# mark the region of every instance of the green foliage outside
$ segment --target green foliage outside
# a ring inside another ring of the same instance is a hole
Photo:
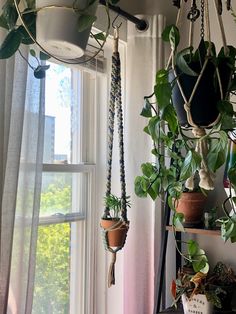
[[[62,224],[58,224],[46,226],[40,226],[38,230],[38,235],[36,269],[35,287],[34,294],[33,314],[69,314],[70,264],[70,223],[64,223]],[[61,187],[51,183],[46,191],[41,194],[41,213],[50,213],[50,211],[59,212],[63,213],[65,209],[69,210],[71,202],[71,187],[67,186]]]
[[[71,186],[67,185],[63,187],[57,184],[50,184],[47,189],[46,191],[41,194],[41,202],[40,211],[41,215],[47,214],[48,215],[56,213],[64,213],[68,212],[71,207]]]

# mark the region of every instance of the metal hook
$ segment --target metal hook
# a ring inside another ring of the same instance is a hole
[[[119,14],[117,14],[117,15],[114,19],[112,23],[112,27],[115,29],[119,29],[121,27],[122,23],[121,21],[119,25],[115,25],[115,22],[119,16]]]

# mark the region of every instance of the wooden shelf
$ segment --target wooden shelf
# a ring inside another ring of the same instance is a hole
[[[220,233],[220,229],[212,230],[208,229],[192,228],[185,228],[185,232],[187,233],[198,234],[214,236],[220,236],[221,232]],[[169,231],[173,231],[173,230],[172,226],[166,226],[166,229]],[[176,231],[178,231],[177,229]]]

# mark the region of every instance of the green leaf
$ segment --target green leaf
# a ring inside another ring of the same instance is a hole
[[[168,83],[168,71],[164,69],[159,70],[156,74],[156,84],[163,84]]]
[[[36,57],[36,53],[34,49],[30,49],[30,51],[29,51],[31,56]]]
[[[181,169],[180,180],[185,180],[189,178],[190,176],[194,174],[199,167],[201,162],[201,158],[199,154],[192,150],[190,150],[187,154],[185,158]]]
[[[174,52],[175,51],[178,45],[180,40],[180,36],[178,28],[175,26],[176,27],[172,27],[170,31],[169,36],[171,48]]]
[[[169,130],[174,133],[177,131],[178,124],[178,120],[177,119],[176,113],[172,105],[170,104],[163,109],[161,118],[167,122],[168,124]]]
[[[195,255],[199,249],[199,247],[196,241],[192,240],[189,240],[187,243],[187,247],[188,253],[191,257]]]
[[[18,14],[16,9],[13,3],[10,3],[8,0],[3,7],[2,15],[7,23],[9,28],[10,29],[11,29],[15,26],[18,16]]]
[[[180,36],[178,28],[174,25],[168,25],[164,30],[162,34],[162,39],[165,41],[170,42],[171,48],[171,49],[175,51],[178,45],[180,40]]]
[[[226,113],[228,115],[233,115],[234,112],[232,104],[228,101],[224,100],[220,100],[222,101],[218,101],[217,106],[218,109],[220,113]]]
[[[153,173],[155,173],[155,167],[150,163],[143,163],[141,166],[142,171],[145,176],[149,178],[150,178]]]
[[[148,134],[150,134],[154,142],[158,141],[159,137],[159,132],[160,118],[157,116],[155,116],[149,119],[148,130]]]
[[[42,61],[46,61],[46,60],[50,59],[50,56],[47,54],[41,51],[40,51],[39,55],[39,59]]]
[[[172,93],[171,84],[169,83],[162,83],[164,84],[159,84],[155,85],[154,90],[158,105],[160,108],[161,109],[162,109],[168,106],[170,103]]]
[[[144,105],[140,114],[141,116],[148,117],[152,117],[152,108],[150,103],[148,99],[147,98],[143,99],[145,100]]]
[[[218,169],[225,163],[226,157],[226,151],[222,151],[222,150],[218,152],[212,152],[210,151],[208,155],[207,162],[209,169],[213,172],[214,172]]]
[[[184,225],[183,227],[184,218],[184,214],[182,213],[175,213],[173,219],[173,223],[177,230],[183,232],[185,232]]]
[[[3,29],[9,30],[9,27],[7,21],[3,15],[1,15],[0,18],[0,27],[5,28]]]
[[[91,28],[92,24],[96,21],[97,17],[93,15],[83,14],[81,14],[78,19],[77,23],[78,27],[78,31],[81,32],[85,31],[86,30]]]
[[[135,179],[135,184],[134,182],[135,188],[135,194],[138,196],[144,198],[142,197],[147,197],[147,191],[145,191],[143,190],[143,186],[142,181],[143,183],[143,177],[141,176],[137,176]]]
[[[185,59],[186,55],[190,55],[193,49],[193,47],[189,47],[179,52],[176,57],[176,64],[179,69],[184,73],[190,76],[198,76],[198,74],[190,68],[190,67]]]
[[[105,41],[106,39],[106,37],[103,32],[99,32],[101,33],[93,34],[93,37],[97,40]]]
[[[22,37],[20,32],[16,30],[13,30],[9,32],[3,42],[0,48],[0,59],[5,59],[11,57],[18,49],[21,43]]]

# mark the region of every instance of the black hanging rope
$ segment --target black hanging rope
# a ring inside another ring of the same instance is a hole
[[[119,51],[114,51],[112,58],[112,67],[111,82],[110,99],[108,119],[108,147],[107,170],[107,175],[106,196],[110,196],[111,192],[112,163],[113,146],[114,134],[114,128],[115,112],[117,112],[118,130],[119,141],[120,167],[121,198],[122,205],[122,209],[121,216],[124,221],[127,221],[126,189],[125,176],[124,155],[123,122],[123,114],[121,96],[121,87],[120,64],[120,60]],[[107,205],[104,212],[104,218],[110,217],[110,210]]]

